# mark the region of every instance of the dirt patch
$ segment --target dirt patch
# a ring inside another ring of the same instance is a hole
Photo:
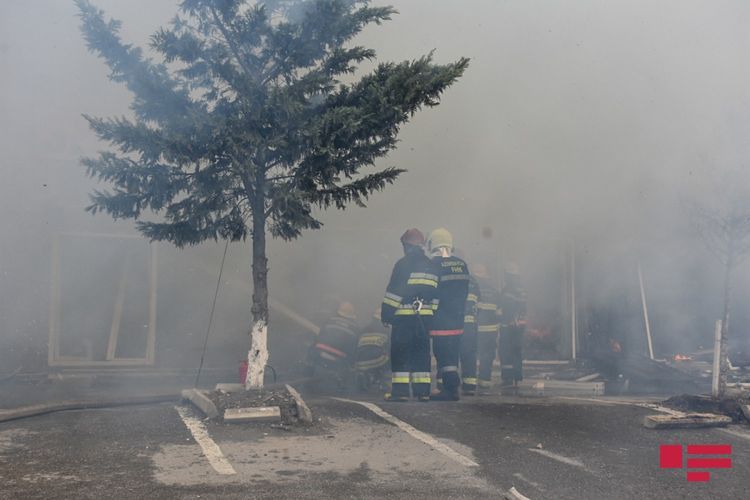
[[[216,420],[223,420],[224,410],[229,409],[274,406],[280,407],[282,425],[299,425],[298,410],[295,400],[286,388],[269,390],[248,390],[236,392],[212,391],[207,396],[216,406],[219,411],[219,416]]]
[[[734,423],[748,422],[747,421],[741,409],[741,405],[750,404],[750,400],[734,398],[715,399],[709,396],[682,394],[684,395],[674,396],[662,402],[664,406],[674,409],[687,412],[706,413],[711,413],[729,416]]]

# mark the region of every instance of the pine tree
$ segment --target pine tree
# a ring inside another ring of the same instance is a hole
[[[111,185],[111,189],[93,191],[87,211],[136,220],[137,229],[151,240],[168,241],[180,247],[210,240],[252,240],[252,319],[247,387],[261,387],[268,354],[266,346],[268,307],[266,234],[288,240],[298,238],[304,230],[322,227],[312,210],[333,207],[344,209],[350,202],[362,206],[371,194],[393,183],[404,170],[392,167],[378,169],[375,162],[396,147],[398,131],[419,109],[438,105],[442,92],[462,75],[468,64],[466,57],[446,66],[432,63],[432,54],[411,61],[378,64],[372,72],[356,79],[357,64],[376,59],[374,50],[349,43],[367,24],[387,22],[396,11],[390,7],[374,7],[362,0],[269,0],[264,3],[245,0],[182,0],[175,20],[152,35],[150,47],[162,60],[156,62],[146,57],[141,49],[121,41],[118,21],[105,19],[105,14],[86,0],[76,0],[82,22],[81,29],[89,50],[101,57],[111,70],[110,80],[125,84],[133,96],[131,107],[134,117],[99,118],[83,115],[99,139],[110,144],[109,150],[82,160],[89,176]]]

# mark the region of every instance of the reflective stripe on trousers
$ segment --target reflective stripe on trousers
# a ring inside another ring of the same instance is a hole
[[[411,375],[411,382],[416,384],[420,383],[425,384],[431,384],[431,372],[413,372]]]

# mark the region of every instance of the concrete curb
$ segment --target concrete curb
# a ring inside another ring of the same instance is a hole
[[[149,404],[178,401],[181,397],[177,394],[162,394],[160,395],[103,399],[97,400],[65,401],[56,403],[32,405],[8,410],[0,410],[0,422],[4,422],[62,411],[85,409],[92,409],[122,406]]]
[[[290,385],[286,384],[286,388],[289,393],[294,398],[297,409],[297,415],[300,421],[307,423],[312,423],[313,421],[312,411],[310,409],[304,401],[298,391]]]
[[[183,400],[188,400],[205,414],[209,418],[215,418],[219,416],[219,412],[215,405],[203,392],[194,388],[183,390],[181,393]]]
[[[274,406],[270,407],[262,407],[240,408],[226,409],[224,413],[224,422],[231,423],[262,422],[280,422],[281,418],[281,410],[279,406]]]

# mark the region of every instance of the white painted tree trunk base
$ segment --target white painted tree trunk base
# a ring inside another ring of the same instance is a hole
[[[264,321],[258,321],[253,324],[251,335],[251,345],[248,354],[248,369],[245,384],[245,389],[259,389],[263,388],[265,367],[269,357],[267,346],[267,323]]]

